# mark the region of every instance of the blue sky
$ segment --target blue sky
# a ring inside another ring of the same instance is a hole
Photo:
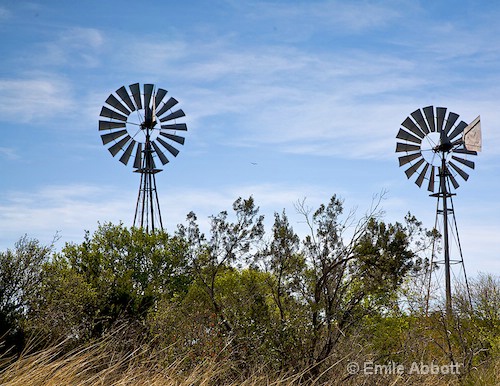
[[[395,137],[402,121],[415,109],[430,105],[447,107],[468,123],[481,114],[484,150],[475,160],[476,168],[458,190],[454,202],[467,271],[500,273],[500,205],[499,201],[500,123],[500,5],[493,1],[233,1],[41,1],[5,0],[0,3],[0,125],[0,249],[10,248],[25,233],[48,244],[57,231],[61,237],[58,248],[68,241],[81,242],[85,230],[94,230],[101,221],[132,223],[140,176],[111,156],[102,145],[97,128],[100,110],[108,95],[123,85],[153,83],[180,101],[189,130],[180,154],[156,177],[165,228],[172,232],[192,209],[205,223],[208,216],[229,209],[236,197],[253,195],[271,226],[273,212],[285,210],[299,233],[303,224],[293,205],[304,197],[312,208],[327,202],[332,193],[344,197],[346,209],[356,207],[359,217],[369,208],[373,195],[387,190],[383,204],[386,221],[401,221],[409,210],[429,228],[434,225],[436,201],[406,177],[395,155]]]

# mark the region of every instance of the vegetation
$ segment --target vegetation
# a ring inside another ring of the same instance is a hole
[[[491,385],[500,383],[500,278],[490,275],[481,276],[470,283],[470,293],[458,287],[454,301],[454,314],[446,316],[438,309],[426,314],[421,285],[427,264],[423,253],[438,235],[424,228],[411,214],[400,223],[385,223],[377,204],[359,220],[352,211],[345,214],[342,200],[335,196],[314,211],[301,201],[296,208],[310,232],[301,239],[294,231],[285,212],[275,214],[273,226],[268,236],[264,229],[264,219],[252,198],[235,200],[231,213],[225,211],[211,217],[208,233],[203,233],[193,212],[173,235],[160,231],[148,234],[122,225],[102,224],[80,244],[68,243],[58,252],[26,237],[21,238],[12,251],[0,252],[0,333],[1,338],[0,385],[86,384],[91,385],[275,384],[280,385],[317,384],[359,385],[414,384],[445,385]],[[436,366],[456,365],[459,370],[452,374],[421,374],[409,371],[414,363]],[[363,371],[365,364],[386,365],[375,375]],[[349,371],[352,362],[360,366],[360,371]],[[402,366],[406,371],[396,372],[394,366]]]

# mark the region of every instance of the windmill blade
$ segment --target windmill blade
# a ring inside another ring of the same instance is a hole
[[[137,147],[134,162],[133,167],[136,169],[140,169],[142,166],[142,143],[139,142]]]
[[[157,113],[158,118],[159,117],[169,110],[179,102],[174,98],[172,97],[170,98],[169,98]]]
[[[429,190],[427,191],[434,192],[434,188],[435,170],[435,166],[431,166],[431,170],[429,178],[428,189]]]
[[[429,133],[429,129],[420,109],[418,109],[411,113],[412,118],[413,117],[417,124],[424,133],[427,134]]]
[[[174,119],[186,116],[182,109],[180,109],[160,119],[161,122],[163,122]]]
[[[397,142],[396,152],[399,152],[406,151],[404,152],[420,151],[420,146],[402,143]]]
[[[471,151],[466,149],[457,148],[459,149],[454,149],[453,152],[456,153],[464,154],[469,155],[475,155],[479,154],[475,151]]]
[[[104,101],[116,109],[122,112],[126,115],[130,115],[131,111],[126,107],[112,94],[106,99],[108,100]]]
[[[127,134],[127,130],[120,130],[110,133],[101,135],[102,141],[104,145],[110,142]]]
[[[420,173],[415,183],[416,183],[420,188],[422,184],[428,170],[429,166],[428,162],[424,167],[424,168]]]
[[[147,108],[150,106],[152,94],[153,94],[154,86],[153,84],[144,84],[144,107]]]
[[[416,152],[418,153],[415,153],[399,157],[399,166],[402,166],[420,157],[421,157],[421,152]]]
[[[443,126],[446,114],[447,109],[442,107],[437,107],[436,110],[436,114],[437,122],[436,131],[439,132],[443,129]]]
[[[462,133],[467,126],[467,124],[463,121],[461,121],[456,127],[453,131],[449,136],[450,141],[453,141],[453,139]]]
[[[421,159],[405,171],[406,174],[408,179],[414,174],[417,170],[425,161],[422,157]]]
[[[106,117],[117,120],[124,121],[124,122],[127,121],[127,116],[125,116],[119,113],[112,110],[105,106],[103,106],[101,110],[100,116]]]
[[[131,138],[128,134],[127,136],[120,140],[120,141],[116,143],[108,149],[114,157],[118,152],[118,151],[122,149],[125,145]]]
[[[426,118],[431,132],[435,132],[436,130],[435,126],[434,111],[434,107],[432,106],[428,106],[424,108],[423,107],[424,114]]]
[[[425,135],[418,127],[413,121],[411,118],[407,117],[405,120],[401,125],[409,130],[419,137],[423,139]]]
[[[136,143],[136,141],[132,139],[132,140],[128,146],[124,153],[120,158],[119,161],[123,163],[126,166],[130,158],[134,147]]]
[[[155,142],[152,142],[152,145],[155,151],[158,155],[163,165],[167,164],[169,161],[165,155],[156,144]]]
[[[187,131],[187,125],[183,123],[179,124],[173,124],[161,125],[161,128],[164,129],[172,130]]]
[[[466,181],[468,180],[469,176],[466,172],[461,169],[456,165],[453,162],[449,161],[449,165]]]
[[[446,135],[451,129],[455,123],[459,116],[458,114],[451,112],[449,112],[447,121],[446,122],[445,131]]]
[[[455,160],[460,163],[464,165],[470,167],[468,168],[474,169],[475,165],[472,161],[460,158],[454,155],[452,155],[452,159]]]
[[[415,143],[420,144],[422,140],[419,138],[409,133],[402,129],[399,129],[399,131],[396,137],[396,138],[408,141]]]
[[[168,151],[175,157],[178,155],[179,151],[171,145],[163,140],[159,137],[158,136],[156,140],[163,146],[164,146],[167,151]]]
[[[103,130],[113,129],[126,127],[126,124],[121,122],[103,121],[100,120],[99,123],[99,129],[100,131]]]
[[[449,174],[448,176],[454,188],[456,189],[460,186],[452,174]]]
[[[141,98],[140,87],[139,83],[136,83],[129,86],[133,96],[137,110],[143,109],[142,108],[142,103]]]
[[[167,94],[167,90],[159,88],[156,94],[155,101],[155,108],[159,108],[158,107],[166,95]]]
[[[136,109],[129,95],[127,90],[126,90],[125,86],[123,86],[117,90],[116,91],[117,95],[123,100],[130,110],[130,111],[134,111]]]
[[[160,132],[160,136],[161,135],[172,140],[173,141],[178,143],[184,145],[185,139],[186,138],[175,135],[167,133]]]

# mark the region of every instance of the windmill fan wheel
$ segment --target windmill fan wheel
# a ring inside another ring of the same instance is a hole
[[[427,189],[431,192],[435,192],[438,185],[434,182],[439,181],[439,175],[445,174],[455,189],[459,187],[457,176],[464,180],[470,178],[465,168],[474,169],[474,162],[469,159],[477,155],[476,151],[467,150],[464,140],[464,130],[468,127],[467,123],[459,120],[459,115],[442,107],[427,106],[416,110],[403,121],[396,138],[402,142],[397,142],[396,153],[405,153],[399,157],[399,165],[406,167],[405,173],[408,179],[416,176],[415,182],[420,188],[425,180],[427,180]],[[447,170],[441,170],[444,165]]]
[[[100,112],[99,129],[103,145],[107,146],[113,157],[120,155],[119,161],[127,165],[132,156],[134,158],[133,167],[137,169],[141,169],[146,147],[157,156],[163,165],[169,162],[165,152],[175,157],[179,152],[176,146],[184,144],[185,138],[177,134],[178,131],[185,132],[188,126],[184,123],[177,123],[177,119],[185,116],[183,109],[174,110],[178,102],[174,97],[167,98],[167,91],[152,84],[144,84],[142,88],[138,82],[127,87],[123,86],[116,90],[115,94],[110,94]]]

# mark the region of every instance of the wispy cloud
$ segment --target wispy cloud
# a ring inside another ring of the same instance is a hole
[[[15,148],[5,147],[0,147],[0,157],[2,157],[8,160],[16,160],[20,158]]]
[[[0,79],[0,119],[4,120],[9,119],[10,120],[14,119],[18,122],[32,122],[41,119],[54,118],[66,112],[73,107],[72,93],[69,85],[67,81],[59,77],[55,77],[49,74],[38,73],[26,78],[8,79]]]

